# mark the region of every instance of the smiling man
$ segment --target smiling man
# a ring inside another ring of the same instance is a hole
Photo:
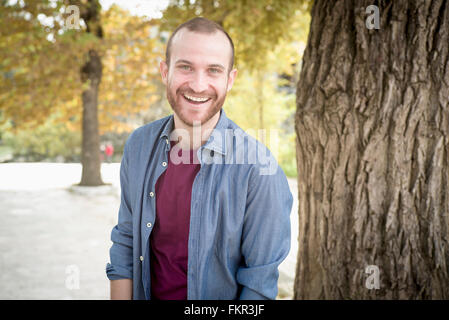
[[[277,296],[278,266],[288,254],[290,247],[290,215],[292,198],[285,175],[268,150],[260,143],[242,131],[234,122],[227,118],[222,108],[228,91],[232,88],[237,72],[234,68],[234,46],[230,37],[220,25],[204,18],[195,18],[179,26],[172,34],[167,44],[166,60],[161,62],[160,69],[168,100],[173,110],[173,115],[150,123],[134,131],[126,143],[120,171],[121,201],[117,224],[111,232],[110,262],[106,267],[106,273],[111,282],[111,299],[159,299],[164,300],[193,299],[273,299]]]

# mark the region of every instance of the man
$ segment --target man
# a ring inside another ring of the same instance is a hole
[[[118,221],[111,234],[110,262],[105,269],[111,282],[111,299],[274,299],[277,294],[278,267],[290,250],[290,214],[292,199],[285,175],[265,147],[245,133],[227,117],[222,109],[226,95],[233,85],[237,72],[233,67],[234,47],[231,38],[218,24],[203,18],[195,18],[181,25],[174,31],[167,44],[166,61],[160,62],[160,70],[173,115],[148,124],[133,132],[126,143],[120,171],[121,187],[121,200]]]

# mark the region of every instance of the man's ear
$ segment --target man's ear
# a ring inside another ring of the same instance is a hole
[[[227,88],[227,92],[229,92],[230,91],[232,87],[238,72],[237,69],[234,69],[230,71],[228,78]]]
[[[160,71],[163,83],[166,85],[167,85],[168,70],[168,66],[166,62],[165,61],[161,61],[160,64]]]

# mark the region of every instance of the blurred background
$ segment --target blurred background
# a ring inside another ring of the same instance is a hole
[[[279,299],[292,298],[297,246],[297,175],[294,118],[296,109],[295,94],[310,21],[310,1],[290,0],[281,1],[271,0],[182,0],[176,1],[154,0],[91,0],[0,0],[0,283],[0,299],[108,299],[109,284],[104,271],[108,256],[111,228],[116,224],[120,190],[118,174],[124,143],[133,129],[172,113],[159,74],[159,62],[164,58],[166,41],[176,26],[195,16],[203,16],[220,23],[234,40],[238,77],[226,100],[224,108],[229,118],[270,148],[287,176],[295,202],[292,211],[292,252],[281,268]],[[279,140],[257,134],[259,129],[277,133]]]

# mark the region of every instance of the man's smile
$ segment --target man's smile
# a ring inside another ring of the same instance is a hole
[[[189,103],[199,105],[197,104],[202,104],[209,101],[212,98],[208,97],[195,97],[190,95],[184,94],[182,94],[182,95],[186,101],[187,100]]]

